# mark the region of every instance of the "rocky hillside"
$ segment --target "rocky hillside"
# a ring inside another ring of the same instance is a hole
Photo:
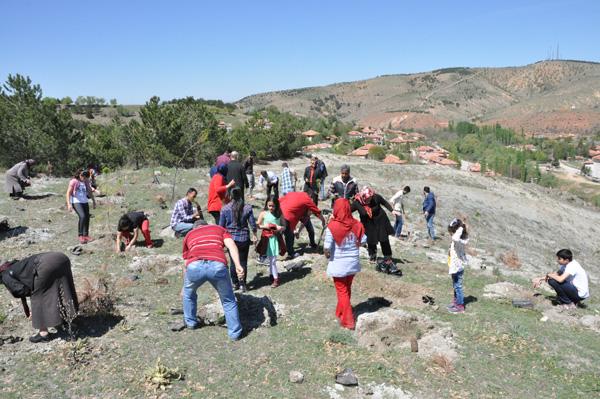
[[[533,134],[544,134],[548,135],[569,133],[584,134],[600,129],[600,63],[569,61],[545,61],[521,67],[487,68],[449,68],[416,74],[396,75],[387,75],[361,81],[341,83],[320,87],[305,88],[258,94],[241,99],[237,104],[247,110],[273,105],[281,109],[299,114],[317,116],[335,115],[344,120],[354,121],[373,126],[423,129],[443,125],[448,121],[470,120],[491,123],[499,122],[504,125]]]

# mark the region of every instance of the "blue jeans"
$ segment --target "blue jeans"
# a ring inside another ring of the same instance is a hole
[[[454,297],[456,305],[464,305],[463,281],[464,269],[456,273],[451,274],[454,292]]]
[[[548,283],[556,292],[558,301],[562,304],[569,304],[573,303],[577,304],[583,299],[579,297],[577,288],[572,283],[571,277],[561,283],[553,279],[549,279]]]
[[[207,281],[217,290],[223,307],[229,336],[231,340],[237,340],[241,336],[242,330],[236,299],[233,291],[228,269],[226,265],[220,262],[204,260],[199,260],[189,264],[186,268],[183,291],[183,300],[184,320],[187,326],[193,328],[198,325],[197,314],[197,289]]]
[[[182,234],[180,235],[185,235],[190,231],[193,229],[193,223],[180,222],[175,225],[172,229],[177,233]]]
[[[396,215],[395,226],[394,224],[395,237],[400,237],[401,235],[402,230],[403,226],[403,218],[400,214],[400,216]]]
[[[428,234],[431,239],[434,240],[435,240],[435,236],[434,221],[435,214],[429,214],[426,218]]]

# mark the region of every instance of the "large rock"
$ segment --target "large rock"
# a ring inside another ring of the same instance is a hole
[[[579,321],[579,323],[583,326],[593,330],[600,333],[600,316],[594,315],[584,315]]]
[[[236,296],[240,318],[243,327],[247,330],[252,330],[262,327],[269,327],[277,325],[279,319],[285,315],[285,305],[279,304],[275,302],[268,296],[257,297],[253,295],[236,293]],[[205,325],[219,325],[225,323],[224,311],[219,299],[213,302],[200,307],[198,310],[198,315]]]
[[[169,226],[166,227],[160,231],[159,235],[160,237],[175,238],[175,231]]]
[[[494,299],[514,299],[529,298],[533,294],[523,287],[517,284],[510,282],[498,282],[500,283],[489,284],[484,287],[484,292],[483,296],[487,298]]]
[[[384,351],[391,347],[394,348],[410,346],[410,339],[416,337],[418,331],[426,331],[434,328],[434,325],[424,316],[420,316],[398,309],[387,308],[376,312],[362,314],[358,316],[356,326],[356,333],[359,345],[380,351]]]
[[[129,266],[129,270],[135,273],[150,272],[162,275],[175,275],[181,272],[183,265],[183,260],[180,256],[157,254],[158,255],[137,256],[133,258]]]

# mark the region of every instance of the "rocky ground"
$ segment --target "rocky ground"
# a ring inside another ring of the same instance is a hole
[[[248,272],[253,290],[238,296],[242,320],[249,334],[239,342],[227,342],[219,300],[210,286],[199,289],[199,313],[205,325],[196,331],[171,332],[169,324],[180,319],[181,240],[159,232],[169,223],[173,170],[160,169],[161,184],[151,184],[154,170],[121,171],[100,177],[100,186],[106,196],[100,199],[90,228],[95,241],[79,249],[76,240],[76,215],[66,213],[64,201],[67,179],[36,178],[27,201],[0,200],[0,219],[7,219],[9,231],[0,232],[0,258],[16,258],[48,250],[64,251],[72,260],[77,289],[90,305],[74,327],[73,342],[65,332],[50,343],[33,345],[26,340],[33,332],[18,303],[3,288],[0,292],[0,397],[31,397],[100,398],[113,397],[249,397],[348,398],[529,397],[533,388],[545,397],[592,397],[600,391],[600,303],[595,295],[600,275],[599,248],[600,214],[572,196],[502,178],[487,178],[442,167],[385,165],[373,161],[323,154],[331,175],[346,162],[361,185],[369,184],[388,198],[398,189],[409,184],[413,192],[407,197],[407,239],[393,241],[394,256],[404,272],[401,278],[375,272],[362,253],[362,269],[353,286],[353,303],[358,320],[355,333],[340,329],[334,319],[335,291],[325,274],[326,262],[321,255],[308,252],[292,263],[280,262],[283,283],[278,289],[270,289],[267,270],[252,257]],[[592,296],[585,309],[559,313],[548,289],[532,290],[528,279],[555,268],[554,253],[565,246],[571,248],[590,276]],[[444,226],[454,217],[466,218],[470,226],[469,265],[464,282],[468,303],[466,314],[449,315],[444,308],[452,296],[446,263],[448,239]],[[114,254],[112,236],[118,217],[127,210],[144,210],[150,214],[156,249],[136,248],[131,254]],[[439,198],[436,225],[441,238],[433,243],[427,242],[420,212],[422,186],[429,185]],[[180,171],[176,199],[191,185],[200,189],[200,204],[205,205],[208,180],[205,169]],[[171,384],[156,384],[157,362],[175,372],[162,374]],[[299,157],[290,162],[301,175],[307,160]],[[512,300],[529,300],[531,308],[515,308]],[[275,170],[280,171],[280,162],[256,167]],[[114,306],[102,307],[97,298],[109,298]],[[358,384],[342,385],[349,378]]]

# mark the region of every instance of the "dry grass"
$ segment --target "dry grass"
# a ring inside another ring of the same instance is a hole
[[[96,279],[84,278],[78,290],[78,294],[79,310],[82,315],[90,316],[107,315],[112,315],[115,310],[116,297],[110,288],[108,283],[105,279],[101,278]]]
[[[510,269],[515,270],[519,269],[523,265],[522,264],[515,250],[513,250],[501,255],[501,259],[504,264]]]
[[[430,358],[433,365],[433,367],[440,370],[445,374],[449,374],[453,372],[454,371],[454,367],[451,360],[449,359],[445,356],[441,354],[436,354]]]

